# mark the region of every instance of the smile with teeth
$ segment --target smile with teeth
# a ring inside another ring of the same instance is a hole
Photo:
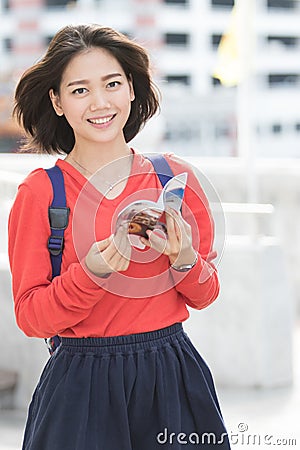
[[[105,117],[102,118],[88,119],[88,121],[94,124],[105,124],[112,120],[115,116],[116,115],[113,115]]]

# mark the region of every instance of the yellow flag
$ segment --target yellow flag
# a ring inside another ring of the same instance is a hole
[[[238,34],[238,24],[236,6],[234,6],[231,13],[229,26],[227,31],[222,36],[218,49],[218,58],[216,67],[213,74],[214,78],[219,79],[224,86],[232,86],[237,85],[241,77],[241,67],[239,55]]]

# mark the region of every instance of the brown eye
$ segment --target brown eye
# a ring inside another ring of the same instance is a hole
[[[71,92],[74,94],[82,94],[87,92],[87,89],[85,88],[78,88],[73,91]]]
[[[121,83],[117,81],[114,81],[110,82],[107,86],[107,87],[112,88],[114,88],[120,85]]]

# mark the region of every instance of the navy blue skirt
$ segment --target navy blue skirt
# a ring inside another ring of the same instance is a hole
[[[214,447],[224,450],[230,448],[211,374],[207,366],[190,341],[180,323],[152,332],[123,336],[103,338],[63,338],[61,345],[50,358],[46,365],[34,394],[29,409],[22,450],[150,450],[161,449],[202,448],[206,449]]]

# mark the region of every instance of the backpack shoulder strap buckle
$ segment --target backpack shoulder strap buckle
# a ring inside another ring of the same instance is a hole
[[[50,224],[50,228],[53,230],[64,230],[67,228],[69,220],[70,208],[68,207],[56,207],[50,206],[48,210],[49,220]]]
[[[60,255],[62,253],[64,245],[64,238],[63,236],[55,235],[51,235],[48,239],[47,247],[51,255],[56,256]]]
[[[64,246],[64,231],[68,225],[69,220],[70,208],[66,207],[54,207],[50,206],[48,211],[49,215],[49,219],[51,231],[51,234],[48,240],[47,246],[49,251],[52,256],[56,256],[61,254]]]

